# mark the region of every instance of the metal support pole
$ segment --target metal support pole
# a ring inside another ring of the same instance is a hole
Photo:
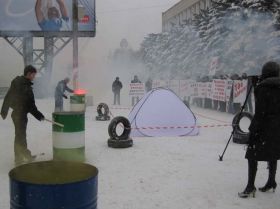
[[[29,65],[33,65],[33,37],[25,37],[24,36],[22,45],[23,49],[23,54],[24,64],[25,66]]]
[[[53,57],[54,55],[53,50],[54,42],[53,37],[44,37],[44,43],[45,47],[44,48],[45,52],[44,54],[45,66],[44,81],[46,82],[45,85],[48,89],[49,86],[48,85],[50,82],[52,73],[53,61]]]
[[[73,0],[73,87],[74,89],[78,89],[78,80],[79,76],[78,63],[78,27],[78,2],[77,0]]]

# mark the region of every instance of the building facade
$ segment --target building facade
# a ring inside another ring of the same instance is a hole
[[[186,24],[192,20],[194,16],[194,14],[199,14],[200,10],[205,9],[211,7],[211,0],[182,0],[170,8],[166,11],[162,13],[162,32],[166,32],[170,31],[172,27],[177,26],[185,25]]]

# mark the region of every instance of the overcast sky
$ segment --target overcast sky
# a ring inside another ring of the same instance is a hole
[[[179,1],[179,0],[112,0],[97,0],[96,4],[97,8],[97,20],[98,20],[96,41],[101,41],[99,42],[105,45],[108,45],[108,47],[116,47],[116,42],[120,43],[119,42],[122,38],[126,38],[132,46],[133,48],[137,48],[145,35],[151,33],[159,33],[161,30],[161,22],[162,12],[166,10]]]

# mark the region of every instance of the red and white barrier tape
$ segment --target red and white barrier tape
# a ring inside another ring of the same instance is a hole
[[[125,110],[131,110],[132,107],[110,107],[110,109],[114,109]]]
[[[220,120],[206,116],[197,113],[193,113],[195,114],[205,118],[221,122],[225,123],[227,124],[221,124],[205,125],[187,126],[175,126],[165,127],[167,126],[159,127],[146,127],[130,128],[132,129],[139,130],[143,129],[144,130],[150,129],[151,130],[168,129],[180,129],[197,128],[207,128],[224,127],[231,127],[232,125],[225,121]],[[118,109],[127,110],[132,108],[124,107],[110,107],[110,109]],[[114,116],[110,110],[109,113],[110,114],[113,119],[114,117]]]
[[[130,128],[132,129],[139,130],[143,129],[144,130],[150,129],[151,130],[168,129],[180,129],[197,128],[207,128],[224,127],[228,127],[233,125],[229,124],[218,124],[216,125],[204,125],[188,126],[176,126],[164,127],[166,126],[160,127],[146,127]]]
[[[205,115],[194,112],[193,111],[194,115],[195,115],[208,119],[224,123],[228,123],[229,122],[225,121],[217,119],[207,116],[205,116]],[[110,109],[123,110],[131,110],[132,107],[116,107],[112,106],[114,107],[110,107]]]
[[[224,123],[228,123],[229,122],[217,119],[207,116],[197,113],[194,113],[194,114],[204,118],[216,121]]]

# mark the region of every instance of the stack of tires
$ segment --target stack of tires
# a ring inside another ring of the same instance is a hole
[[[104,103],[100,103],[97,107],[97,110],[98,116],[96,116],[96,120],[99,121],[105,121],[110,120],[110,116],[108,115],[109,113],[109,109],[108,105]]]
[[[249,118],[251,121],[253,118],[253,114],[252,114],[248,112],[240,112],[236,114],[233,119],[232,124],[233,129],[235,129],[233,133],[233,141],[234,143],[243,144],[247,144],[249,139],[249,132],[244,132],[240,127],[240,121],[245,117]]]
[[[130,139],[131,126],[129,121],[127,118],[120,116],[113,118],[108,127],[108,132],[110,137],[108,140],[108,146],[114,148],[127,148],[132,146],[133,144],[133,142],[131,138]],[[121,125],[123,129],[123,132],[119,135],[117,134],[117,130],[116,130],[118,125]]]

